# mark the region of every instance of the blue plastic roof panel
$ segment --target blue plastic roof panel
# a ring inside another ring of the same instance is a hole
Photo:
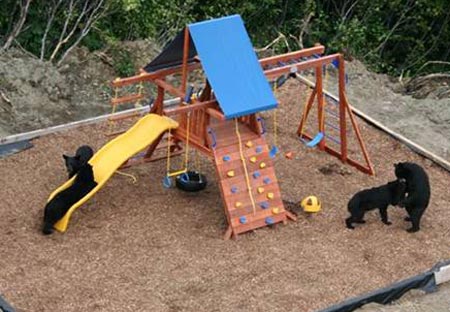
[[[246,30],[242,19],[238,14],[226,17],[205,21],[188,25],[191,37],[207,77],[213,89],[220,106],[227,119],[238,117],[278,107],[277,102],[261,67]]]

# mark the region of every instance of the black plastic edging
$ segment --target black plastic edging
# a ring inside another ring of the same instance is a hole
[[[437,286],[435,281],[434,274],[439,268],[450,264],[450,260],[445,262],[436,264],[430,271],[417,275],[417,276],[406,279],[388,286],[358,297],[352,298],[317,312],[350,312],[366,304],[371,303],[387,304],[398,299],[411,289],[420,289],[428,293],[432,292],[437,290]]]
[[[5,312],[15,312],[15,310],[0,296],[0,311]]]

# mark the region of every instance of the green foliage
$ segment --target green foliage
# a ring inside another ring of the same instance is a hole
[[[167,42],[188,23],[233,14],[240,14],[243,18],[255,47],[263,47],[278,37],[280,33],[284,34],[288,44],[284,40],[273,46],[276,52],[286,52],[287,48],[297,49],[300,43],[307,47],[319,42],[328,47],[327,53],[336,52],[344,52],[348,56],[359,58],[375,70],[392,74],[414,74],[417,70],[426,71],[445,70],[438,65],[422,67],[429,61],[450,61],[450,55],[450,10],[448,10],[448,0],[303,0],[249,0],[245,1],[225,0],[218,1],[212,0],[107,0],[108,10],[81,43],[91,50],[101,49],[122,40],[133,40],[145,38],[153,38],[162,46]],[[24,30],[17,39],[22,46],[34,54],[39,55],[43,36],[51,7],[57,1],[32,1]],[[0,10],[0,40],[5,40],[19,14],[19,0],[3,0]],[[50,31],[46,43],[49,47],[46,58],[51,51],[60,34],[66,15],[58,14]],[[117,62],[114,66],[119,73],[129,75],[133,67],[131,58],[125,52],[115,51]],[[298,38],[300,33],[304,34],[302,40]]]
[[[135,66],[134,61],[131,55],[127,50],[121,49],[118,45],[114,45],[109,52],[111,56],[112,60],[112,64],[115,71],[119,77],[126,77],[131,76],[135,74]]]

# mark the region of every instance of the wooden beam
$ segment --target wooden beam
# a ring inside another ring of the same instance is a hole
[[[345,162],[347,155],[347,131],[346,116],[346,112],[347,108],[344,100],[345,94],[345,63],[344,59],[341,54],[338,59],[339,63],[338,67],[339,73],[339,79],[338,83],[339,91],[339,111],[340,135],[341,159]],[[350,112],[351,115],[351,111]]]
[[[183,56],[182,71],[181,90],[183,94],[183,97],[186,93],[186,87],[188,71],[187,65],[188,61],[189,51],[189,28],[185,26],[184,37]]]
[[[325,65],[330,63],[338,58],[340,54],[332,54],[332,55],[321,57],[316,59],[312,59],[304,62],[290,65],[283,66],[278,68],[270,69],[265,70],[264,72],[266,76],[269,80],[274,79],[274,78],[291,72],[291,68],[295,67],[299,71],[313,68]]]
[[[259,63],[263,66],[272,65],[278,65],[279,62],[282,62],[294,59],[298,59],[302,57],[307,57],[311,56],[315,54],[323,54],[325,50],[325,47],[321,45],[288,53],[274,56],[261,59]]]
[[[207,108],[206,111],[206,113],[210,116],[215,118],[221,121],[225,121],[226,119],[226,118],[221,112],[216,109],[212,108]]]
[[[154,72],[148,73],[145,72],[131,77],[123,78],[119,78],[111,82],[113,87],[120,87],[132,84],[143,81],[150,81],[156,79],[165,77],[176,73],[180,73],[182,70],[182,66],[178,66],[169,68],[165,69],[162,69]],[[201,64],[198,62],[192,62],[194,63],[189,63],[187,67],[188,71],[190,71],[201,68]]]
[[[114,98],[111,99],[111,105],[115,105],[124,103],[135,102],[135,101],[143,99],[145,96],[144,94],[131,94],[126,96]]]
[[[345,108],[348,112],[355,132],[361,149],[362,150],[365,161],[371,172],[369,173],[372,175],[376,174],[375,173],[373,166],[369,158],[368,153],[363,140],[356,120],[353,115],[353,114],[350,109],[349,106],[345,92],[343,95],[343,99],[340,101],[344,102]]]
[[[316,75],[316,87],[315,89],[317,94],[318,110],[318,131],[324,133],[325,133],[324,124],[324,109],[323,88],[323,71],[322,66],[318,66],[315,71]],[[325,146],[325,141],[323,138],[319,143],[319,148],[320,150],[324,150]]]
[[[302,135],[308,116],[314,102],[314,101],[316,94],[317,93],[315,88],[314,88],[308,100],[308,102],[304,112],[303,112],[301,120],[299,126],[297,130],[297,135]]]
[[[181,106],[174,108],[164,110],[164,114],[168,116],[176,115],[185,113],[201,109],[213,108],[218,105],[216,100],[209,100],[211,101],[199,102],[193,104]]]
[[[156,79],[154,80],[155,84],[156,84],[171,94],[177,97],[181,97],[183,101],[184,97],[184,94],[182,90],[175,87],[165,81],[161,79]]]

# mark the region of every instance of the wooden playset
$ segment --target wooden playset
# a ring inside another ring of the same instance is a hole
[[[324,47],[320,45],[311,48],[259,60],[257,68],[248,65],[256,56],[253,49],[249,50],[245,43],[249,39],[239,15],[225,18],[189,25],[155,60],[144,68],[139,75],[116,80],[111,83],[115,89],[134,84],[141,85],[137,90],[142,90],[142,82],[149,82],[157,85],[157,96],[149,109],[149,113],[168,116],[178,121],[179,126],[166,136],[167,142],[162,148],[169,146],[174,151],[181,151],[180,141],[214,160],[228,223],[225,239],[256,228],[297,218],[284,208],[272,160],[273,154],[266,141],[264,134],[265,129],[258,114],[259,110],[248,112],[245,106],[235,106],[231,110],[237,107],[237,113],[229,114],[230,108],[221,99],[236,101],[243,105],[249,97],[241,92],[255,93],[255,88],[244,89],[255,82],[251,74],[237,71],[230,72],[234,55],[240,55],[241,70],[257,70],[278,88],[289,77],[299,77],[300,72],[311,69],[315,70],[316,81],[299,122],[297,133],[308,146],[315,146],[339,158],[342,162],[347,163],[368,174],[374,173],[355,120],[345,95],[345,73],[343,56],[339,54],[321,56],[324,52]],[[324,120],[326,100],[323,91],[323,72],[325,65],[336,64],[339,75],[339,102],[334,104],[338,106],[339,151],[328,146]],[[348,115],[357,136],[366,163],[362,164],[348,157],[346,121]],[[192,96],[193,89],[189,87],[189,74],[202,68],[205,75],[204,86],[197,96]],[[314,103],[317,103],[318,119],[318,133],[314,136],[305,132],[303,128]],[[125,166],[138,162],[151,161],[153,153],[163,138],[162,134],[157,141],[150,145],[143,157],[139,160],[130,160]],[[140,92],[113,99],[112,105],[140,100],[147,96]],[[180,99],[179,105],[168,107],[163,105],[166,94]],[[221,31],[226,34],[221,39],[229,40],[224,47],[220,45],[211,31]],[[171,75],[180,75],[181,84],[177,86],[168,82]],[[229,36],[228,29],[235,27],[237,32]],[[236,83],[246,87],[236,90]],[[266,89],[271,87],[266,80]],[[223,52],[225,48],[223,55],[212,55]],[[250,55],[247,59],[241,55]],[[175,174],[184,173],[185,169]]]
[[[167,172],[162,184],[169,188],[172,184],[172,178],[176,177],[177,185],[197,182],[205,186],[202,175],[188,169],[189,148],[213,160],[216,170],[228,224],[224,239],[261,227],[297,219],[294,215],[285,209],[275,172],[273,159],[278,151],[275,121],[273,142],[269,145],[266,139],[264,122],[259,112],[277,109],[278,104],[272,89],[279,89],[289,78],[298,79],[305,86],[301,71],[315,71],[315,82],[307,85],[310,95],[306,103],[296,131],[300,141],[311,147],[317,147],[368,174],[374,173],[355,120],[345,95],[345,74],[343,57],[339,53],[323,57],[324,47],[319,45],[311,48],[258,60],[240,15],[236,15],[188,25],[155,59],[142,69],[139,75],[112,81],[114,96],[112,100],[113,111],[122,103],[136,103],[140,105],[150,96],[145,92],[144,83],[156,86],[156,99],[149,102],[148,114],[137,121],[133,126],[104,145],[90,160],[97,186],[71,207],[61,220],[54,225],[57,230],[65,232],[72,213],[97,192],[118,169],[144,162],[167,158]],[[332,103],[334,110],[325,107],[328,102],[324,95],[323,82],[324,71],[330,63],[338,69],[339,85],[339,100]],[[365,160],[363,164],[349,157],[347,149],[347,116],[349,117]],[[306,133],[312,127],[304,127],[312,111],[317,111],[318,126],[315,134]],[[184,153],[183,168],[172,171],[170,159]],[[74,183],[72,177],[50,195],[49,200]],[[190,82],[191,77],[198,81],[199,72],[203,77],[203,88],[196,89]],[[180,99],[176,105],[164,106],[166,95]],[[135,113],[111,118],[110,123],[116,123],[121,119],[136,117]],[[325,113],[332,113],[338,124],[333,124],[325,120]],[[156,150],[167,151],[166,155],[157,155]],[[331,136],[331,130],[338,132],[339,138]],[[137,92],[124,94],[123,90],[131,89]],[[341,148],[334,148],[328,143],[338,144]],[[286,158],[292,158],[292,153],[287,152]]]

